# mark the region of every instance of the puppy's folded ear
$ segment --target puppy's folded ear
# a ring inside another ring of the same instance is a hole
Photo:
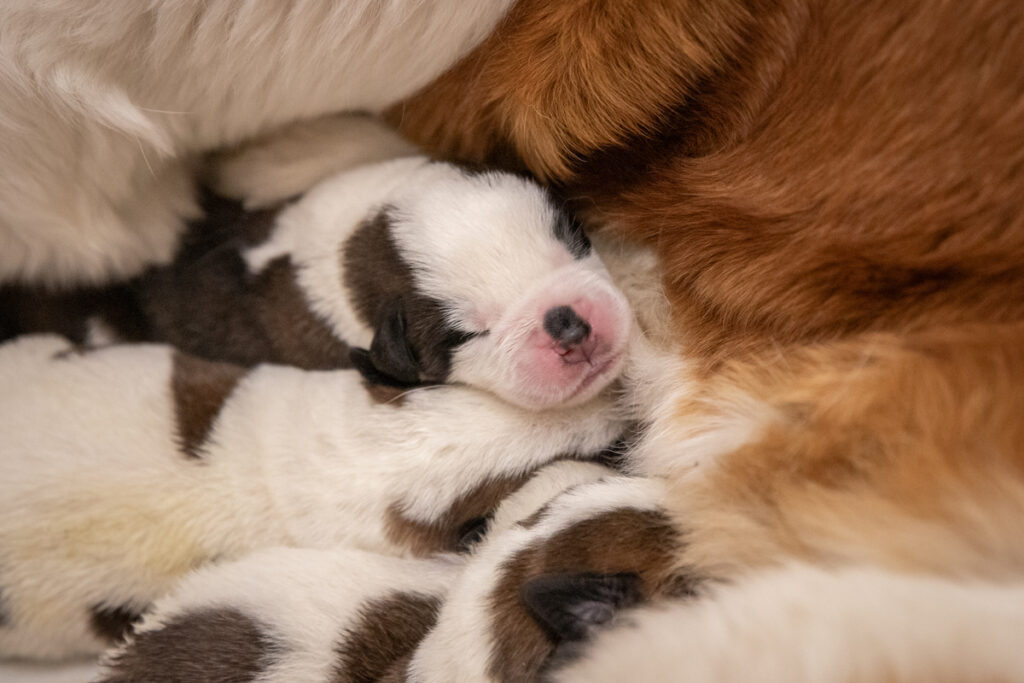
[[[350,357],[354,366],[366,380],[374,384],[402,387],[414,386],[419,383],[419,363],[407,337],[407,329],[404,306],[400,297],[392,297],[378,313],[377,323],[369,351],[356,348],[351,350]]]
[[[618,610],[637,604],[641,601],[641,584],[639,576],[634,573],[602,574],[591,573],[542,575],[523,584],[521,595],[524,604],[535,621],[554,642],[569,642],[583,640],[597,627],[611,620]]]

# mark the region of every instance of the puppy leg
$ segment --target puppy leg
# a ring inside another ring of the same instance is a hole
[[[208,181],[217,192],[243,201],[246,208],[252,209],[269,206],[301,194],[326,177],[361,165],[420,153],[416,148],[379,120],[366,115],[343,115],[324,117],[313,121],[296,124],[244,144],[239,147],[211,155]]]

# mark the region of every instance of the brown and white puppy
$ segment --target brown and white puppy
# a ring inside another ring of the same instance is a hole
[[[404,559],[351,550],[321,550],[278,548],[257,551],[238,561],[200,569],[186,577],[168,596],[157,601],[124,644],[106,655],[105,682],[188,680],[193,683],[224,681],[228,672],[269,682],[359,680],[406,681],[408,664],[418,643],[434,625],[450,586],[461,574],[466,563],[459,556],[444,555],[434,559]],[[488,536],[499,535],[520,520],[537,512],[545,503],[569,487],[591,483],[617,473],[594,463],[562,461],[541,468],[500,504]]]
[[[477,389],[445,385],[401,393],[366,384],[356,371],[313,372],[268,364],[251,369],[193,358],[163,345],[125,345],[82,351],[57,336],[26,336],[0,346],[0,385],[11,389],[0,393],[0,449],[4,454],[4,475],[0,480],[0,590],[4,616],[0,631],[0,656],[52,657],[95,652],[187,571],[213,561],[237,558],[259,548],[281,545],[317,548],[356,547],[385,553],[422,555],[460,549],[480,533],[481,525],[504,497],[524,484],[535,469],[554,460],[594,455],[616,440],[625,425],[606,393],[584,405],[541,412],[519,408]]]
[[[664,491],[659,481],[610,475],[602,480],[575,485],[514,525],[488,536],[473,553],[464,571],[452,585],[434,628],[425,637],[408,666],[407,675],[414,681],[533,681],[555,661],[566,661],[578,646],[612,621],[618,611],[664,596],[693,595],[698,587],[689,574],[674,571],[673,556],[684,541],[663,508]]]
[[[622,366],[631,323],[629,307],[576,221],[555,206],[543,189],[522,178],[499,172],[472,172],[417,156],[390,129],[354,118],[346,137],[368,149],[366,134],[371,133],[377,158],[402,157],[349,169],[322,182],[279,213],[240,211],[216,202],[210,222],[195,226],[190,240],[172,265],[153,269],[125,286],[50,295],[12,288],[0,292],[0,315],[12,334],[37,331],[63,332],[79,342],[154,341],[169,343],[189,354],[246,365],[269,362],[319,370],[356,366],[371,382],[403,387],[449,382],[479,386],[519,405],[537,409],[588,400],[615,378]]]
[[[428,83],[484,38],[504,15],[513,0],[435,0],[410,4],[402,0],[319,0],[295,4],[163,0],[114,6],[102,0],[60,0],[46,3],[6,2],[0,9],[0,283],[94,284],[137,274],[147,265],[171,261],[186,217],[195,216],[191,169],[200,154],[291,122],[342,111],[380,111]]]
[[[201,569],[188,575],[169,596],[158,601],[123,645],[104,656],[104,667],[97,680],[107,683],[168,683],[185,680],[194,683],[253,680],[271,683],[347,681],[405,681],[401,669],[435,620],[449,587],[463,566],[457,558],[423,559],[399,558],[352,550],[315,550],[299,548],[275,548],[258,551],[238,561]]]

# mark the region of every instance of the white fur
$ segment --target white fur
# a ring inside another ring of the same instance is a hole
[[[600,634],[585,648],[581,659],[553,677],[561,683],[597,683],[626,680],[725,683],[755,680],[767,683],[847,683],[881,681],[912,683],[1019,680],[1024,673],[1024,650],[1020,646],[1024,628],[1024,586],[998,585],[894,574],[867,568],[825,569],[797,564],[763,572],[715,590],[699,601],[648,607],[623,616],[620,627]]]
[[[550,464],[537,471],[524,485],[504,499],[495,511],[488,525],[488,536],[496,536],[508,530],[538,510],[545,504],[568,489],[610,478],[618,478],[618,472],[608,467],[592,462],[567,460]]]
[[[300,3],[182,0],[112,3],[101,0],[13,0],[0,6],[0,282],[16,279],[53,282],[97,281],[138,272],[145,264],[165,262],[173,256],[182,216],[195,215],[189,167],[197,154],[292,122],[341,111],[380,111],[424,86],[488,35],[513,0],[345,0],[316,0]]]
[[[490,477],[526,473],[566,453],[596,452],[622,429],[613,405],[603,397],[585,406],[541,413],[518,409],[483,392],[451,385],[409,392],[400,406],[372,402],[355,371],[307,372],[285,367],[261,366],[249,372],[229,396],[214,423],[201,460],[185,458],[176,442],[174,406],[169,383],[173,351],[162,346],[111,347],[76,356],[65,341],[52,337],[25,337],[0,347],[0,385],[19,389],[0,393],[0,450],[6,459],[0,489],[0,585],[13,625],[0,631],[0,654],[53,656],[95,651],[99,644],[88,632],[86,608],[97,603],[142,607],[162,594],[180,574],[215,557],[231,558],[270,544],[323,548],[343,545],[394,553],[405,552],[385,534],[385,514],[390,504],[399,502],[406,517],[424,522],[436,520],[459,497]]]
[[[187,576],[171,595],[159,601],[136,630],[136,635],[155,632],[176,620],[186,619],[192,613],[230,609],[242,613],[258,625],[262,633],[274,644],[270,664],[257,676],[260,683],[291,683],[297,681],[328,681],[340,663],[334,647],[344,642],[345,629],[357,626],[364,609],[372,608],[372,602],[403,593],[443,600],[450,583],[461,571],[462,562],[456,558],[422,559],[397,558],[354,550],[317,550],[297,548],[275,548],[258,551],[239,561],[201,569]],[[150,661],[154,674],[175,662]],[[108,655],[107,660],[132,647],[133,639]]]

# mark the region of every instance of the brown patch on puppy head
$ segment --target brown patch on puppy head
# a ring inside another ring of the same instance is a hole
[[[519,474],[495,478],[486,481],[455,499],[443,514],[431,522],[424,522],[408,518],[404,513],[400,502],[392,503],[388,508],[386,518],[386,533],[391,542],[410,549],[415,555],[426,556],[438,552],[463,550],[466,534],[476,534],[479,530],[476,523],[481,522],[485,525],[487,520],[502,500],[525,484],[531,474]]]
[[[383,680],[404,681],[406,668],[416,647],[437,620],[441,602],[438,597],[411,593],[399,593],[388,598],[372,601],[360,610],[359,622],[345,632],[335,650],[338,657],[330,683],[352,683]]]
[[[102,605],[94,605],[89,609],[90,615],[90,628],[96,636],[111,643],[118,642],[131,632],[134,626],[142,617],[140,612],[126,606],[111,607]]]
[[[630,583],[629,592],[636,594],[634,600],[646,601],[675,585],[672,563],[681,543],[678,532],[662,512],[627,508],[609,511],[573,524],[551,536],[518,552],[499,569],[501,577],[491,594],[492,634],[493,648],[487,673],[499,681],[534,681],[557,644],[537,622],[524,603],[523,590],[531,580],[550,575],[596,575],[612,577],[636,577],[635,584]]]
[[[258,314],[261,327],[265,330],[271,349],[271,356],[265,360],[290,365],[309,370],[325,370],[351,368],[350,353],[348,345],[337,337],[331,327],[320,318],[310,307],[298,284],[296,268],[287,256],[282,256],[270,262],[257,277],[254,286],[259,298]]]
[[[100,683],[176,683],[183,681],[216,681],[220,683],[242,683],[253,680],[271,664],[276,643],[256,622],[241,612],[233,609],[209,609],[179,616],[158,630],[141,633],[122,651],[114,655],[107,663],[107,669]]]
[[[407,386],[423,383],[442,383],[447,379],[453,349],[468,339],[469,335],[451,328],[446,321],[440,302],[419,292],[416,287],[413,271],[400,254],[393,240],[391,230],[393,207],[384,207],[373,217],[367,220],[346,240],[341,250],[344,284],[348,290],[357,313],[376,332],[369,352],[360,349],[358,356],[363,362],[354,363],[371,382]]]
[[[184,354],[174,352],[171,388],[174,402],[178,441],[182,450],[189,458],[201,458],[203,445],[221,408],[238,383],[247,372],[246,368],[231,364],[205,360]]]

